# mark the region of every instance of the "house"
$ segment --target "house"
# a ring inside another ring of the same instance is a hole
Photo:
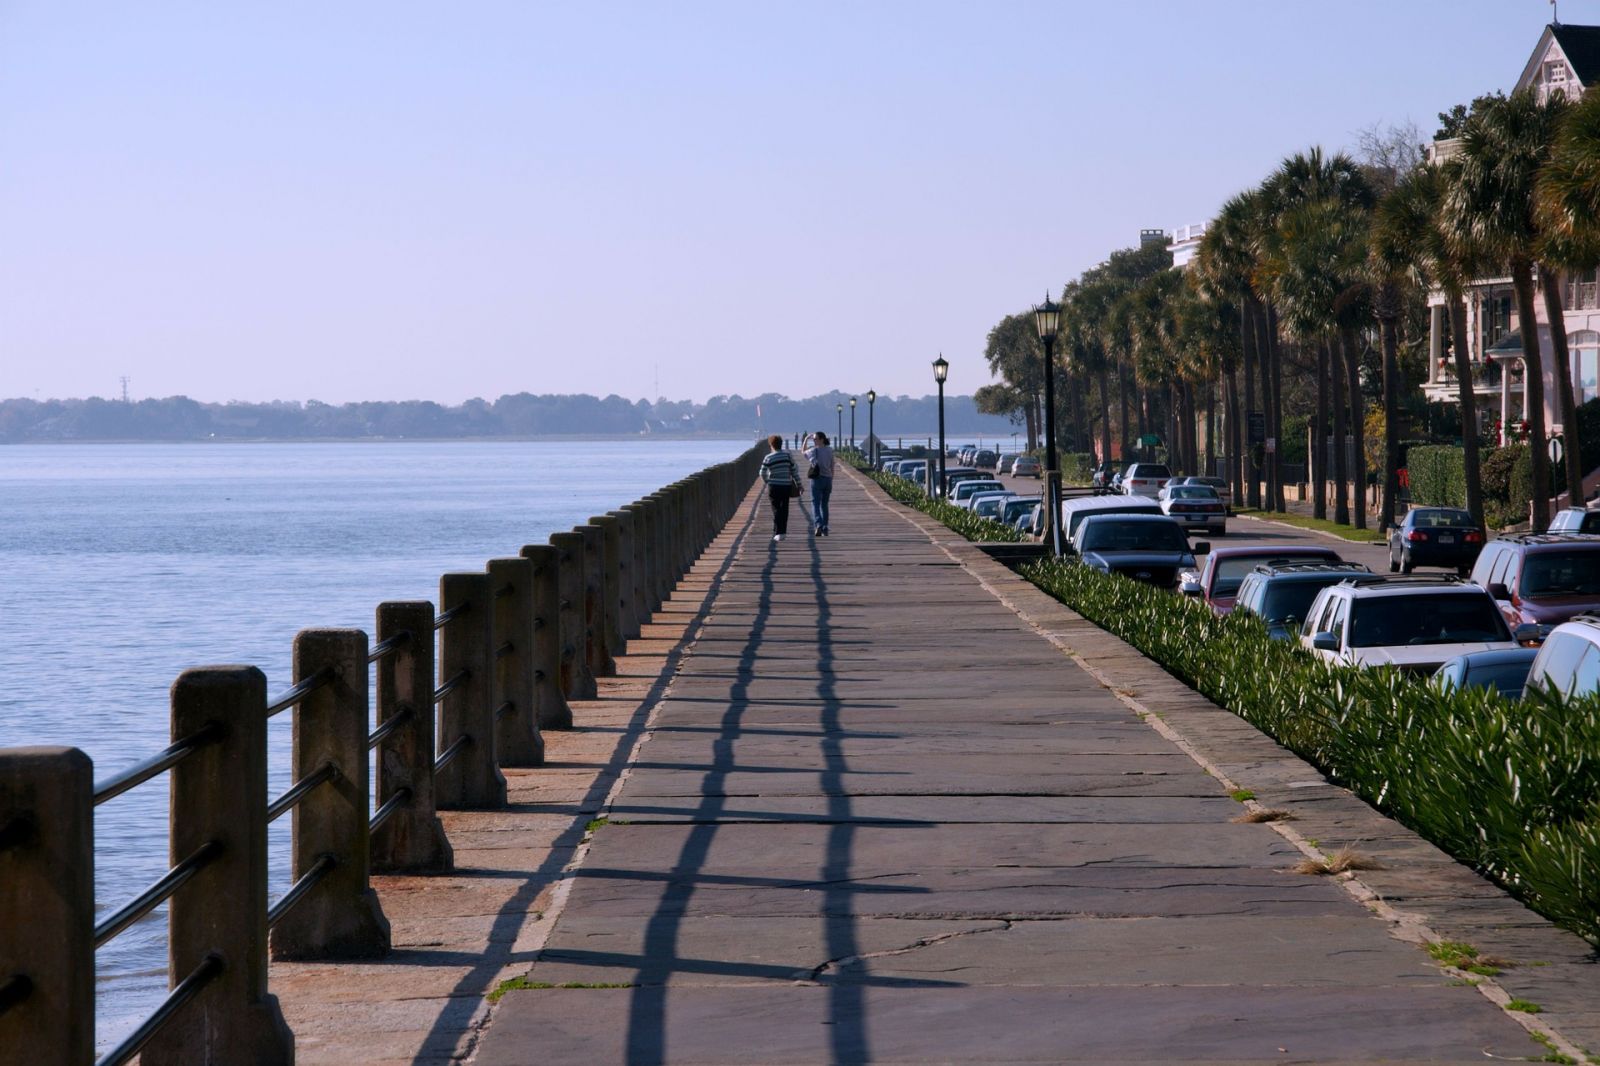
[[[1522,379],[1521,331],[1509,276],[1475,279],[1466,293],[1468,315],[1466,345],[1473,372],[1473,390],[1479,401],[1480,429],[1496,435],[1500,445],[1516,438],[1525,415]],[[1516,90],[1533,89],[1542,100],[1557,92],[1575,100],[1589,85],[1600,84],[1600,26],[1572,26],[1554,23],[1547,25],[1515,85]],[[1568,340],[1575,397],[1579,405],[1600,395],[1600,298],[1595,271],[1560,278],[1564,311],[1562,327]],[[1448,309],[1444,292],[1436,291],[1429,295],[1430,327],[1428,379],[1421,388],[1430,402],[1457,403],[1458,395],[1453,354],[1447,350]],[[1545,420],[1553,437],[1563,433],[1550,336],[1542,294],[1537,295],[1536,323],[1542,356],[1545,399]],[[1460,149],[1458,139],[1435,141],[1427,153],[1430,161],[1443,162]]]

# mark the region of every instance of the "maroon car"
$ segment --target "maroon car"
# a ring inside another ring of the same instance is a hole
[[[1238,590],[1244,579],[1258,565],[1305,561],[1343,562],[1333,549],[1308,546],[1250,546],[1214,549],[1207,557],[1203,567],[1196,578],[1184,581],[1181,587],[1185,595],[1201,597],[1217,615],[1229,614],[1233,608]]]
[[[1583,612],[1600,610],[1600,536],[1588,534],[1547,534],[1501,536],[1484,547],[1472,569],[1471,580],[1491,593],[1511,628],[1524,624],[1555,625]]]

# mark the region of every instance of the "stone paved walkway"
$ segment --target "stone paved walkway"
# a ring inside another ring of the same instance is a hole
[[[1364,885],[1292,872],[1315,828],[1324,847],[1354,841],[1383,860],[1398,895],[1460,908],[1481,940],[1507,937],[1538,955],[1558,1016],[1586,1030],[1600,1001],[1582,946],[1342,792],[1234,717],[1221,713],[1113,640],[850,475],[835,488],[835,537],[771,543],[760,512],[712,597],[712,609],[591,845],[526,983],[499,1002],[473,1060],[483,1066],[560,1062],[1459,1061],[1542,1056],[1520,1022],[1409,943],[1431,933],[1425,911],[1397,913]],[[1298,828],[1236,822],[1235,776],[1305,812]]]

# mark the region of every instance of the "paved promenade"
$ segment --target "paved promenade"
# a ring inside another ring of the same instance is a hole
[[[1588,949],[1324,780],[1304,764],[922,517],[893,504],[853,473],[834,490],[834,537],[771,542],[765,505],[701,561],[694,594],[710,606],[564,891],[544,895],[537,961],[501,970],[527,976],[495,1006],[471,1059],[483,1066],[562,1062],[702,1063],[1160,1061],[1480,1061],[1541,1057],[1529,1027],[1600,1049],[1600,988]],[[1440,969],[1418,943],[1444,934],[1523,964],[1501,980],[1510,993],[1541,1003],[1541,1016],[1502,1011],[1507,994]],[[1383,864],[1357,882],[1293,872],[1300,859],[1350,843]],[[1238,787],[1296,815],[1290,824],[1239,824]]]

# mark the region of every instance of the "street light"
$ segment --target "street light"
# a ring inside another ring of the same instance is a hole
[[[938,491],[942,494],[945,475],[945,455],[946,449],[945,436],[944,397],[944,385],[947,378],[949,363],[943,359],[942,352],[933,364],[935,377],[938,387],[938,423],[939,439],[937,461],[937,481]],[[934,496],[934,485],[929,485],[929,494]],[[933,464],[929,463],[930,476],[934,471]]]
[[[856,450],[856,439],[855,414],[857,403],[857,398],[852,396],[849,401],[851,416],[850,446],[852,450]]]
[[[842,421],[843,403],[836,403],[837,425],[835,442],[836,447],[843,435],[842,426]]]
[[[1053,377],[1054,373],[1053,349],[1060,322],[1060,307],[1051,300],[1047,291],[1046,300],[1034,309],[1037,331],[1044,349],[1045,413],[1046,529],[1054,556],[1060,557],[1062,553],[1060,534],[1059,495],[1059,471],[1057,465]]]
[[[869,407],[869,419],[868,454],[869,464],[873,469],[877,469],[876,455],[877,447],[874,422],[875,404],[876,395],[875,390],[868,389],[867,396]]]

